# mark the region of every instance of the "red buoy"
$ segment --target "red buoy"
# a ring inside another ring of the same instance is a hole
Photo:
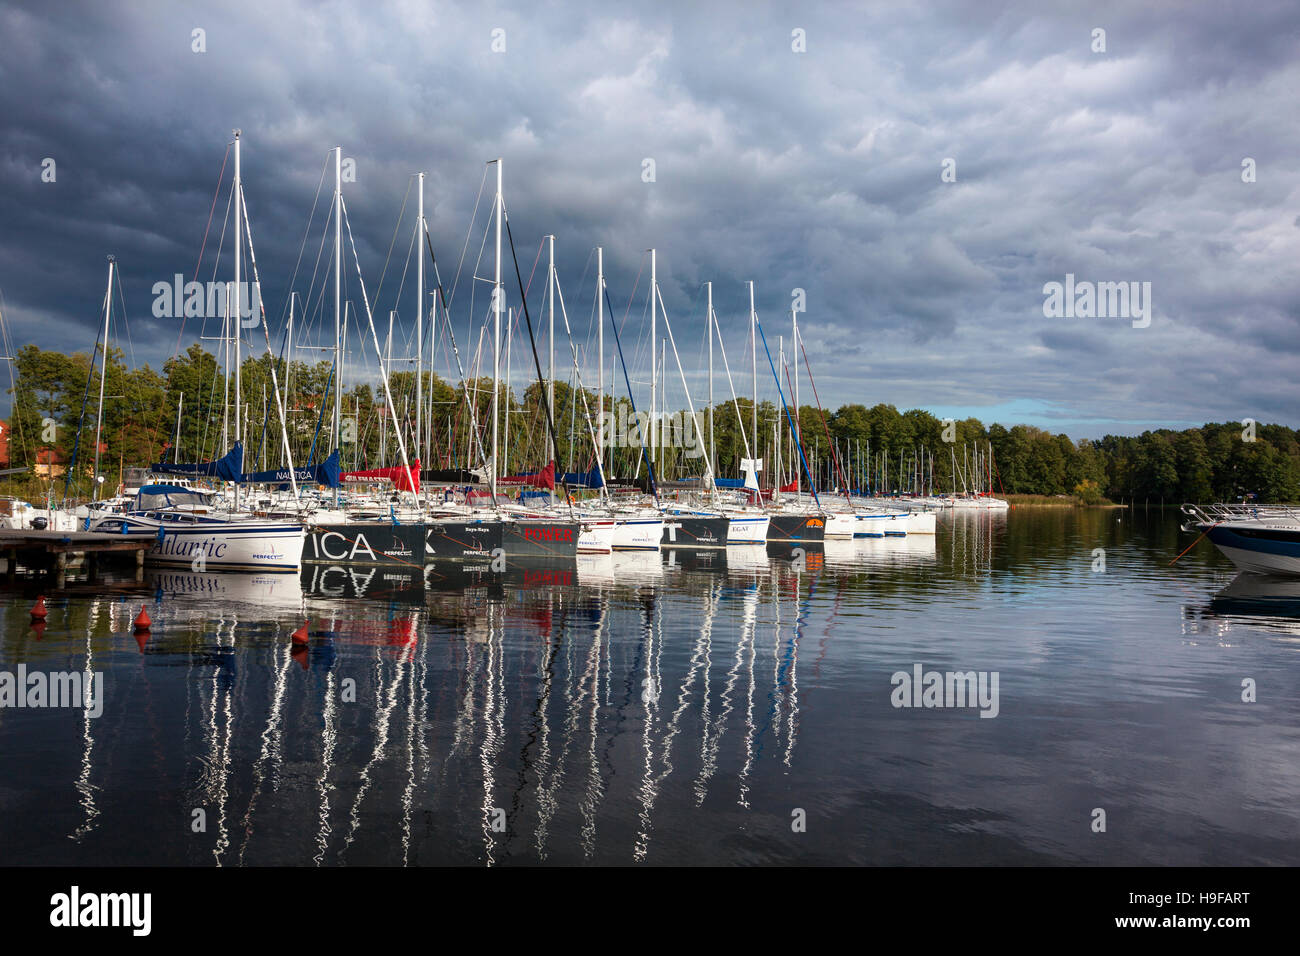
[[[30,615],[35,620],[44,621],[48,614],[44,597],[40,595],[35,605],[31,608]]]
[[[304,621],[303,625],[292,633],[292,640],[294,644],[302,645],[308,643],[309,637],[308,629],[309,621]]]
[[[152,623],[148,615],[144,605],[142,605],[140,613],[134,621],[134,628],[137,633],[149,631]]]

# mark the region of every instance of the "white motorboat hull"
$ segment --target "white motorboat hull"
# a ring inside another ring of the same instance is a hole
[[[1201,525],[1200,528],[1221,552],[1241,570],[1270,575],[1300,576],[1300,527],[1292,522],[1244,521],[1240,522],[1224,522],[1213,526]]]

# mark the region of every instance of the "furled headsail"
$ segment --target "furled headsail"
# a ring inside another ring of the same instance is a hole
[[[203,463],[158,463],[151,466],[150,471],[156,474],[167,474],[215,478],[219,480],[236,482],[242,480],[243,444],[237,441],[228,453],[219,459]]]

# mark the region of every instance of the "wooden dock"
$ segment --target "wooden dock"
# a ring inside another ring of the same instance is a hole
[[[57,587],[65,587],[69,555],[82,555],[91,582],[96,579],[99,557],[122,553],[134,553],[137,579],[142,578],[145,552],[155,544],[154,538],[82,531],[15,530],[0,529],[0,553],[6,557],[6,580],[14,581],[19,563],[30,570],[51,571],[57,576]]]

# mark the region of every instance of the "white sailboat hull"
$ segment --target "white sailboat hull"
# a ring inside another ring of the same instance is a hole
[[[577,549],[579,554],[612,554],[617,528],[616,522],[611,519],[602,519],[580,518],[580,530]]]
[[[758,516],[731,514],[729,523],[726,542],[727,546],[750,544],[766,544],[767,535],[770,522],[770,517],[766,515]]]
[[[874,538],[885,537],[906,537],[909,514],[905,513],[860,513],[856,515],[857,521],[854,537]]]
[[[662,540],[664,523],[662,518],[647,518],[643,519],[618,519],[616,525],[613,538],[613,551],[658,551]]]
[[[305,529],[297,524],[274,523],[257,520],[172,520],[142,515],[123,515],[101,518],[89,530],[155,538],[154,544],[145,554],[145,564],[170,567],[186,567],[196,571],[229,570],[279,572],[296,572],[301,568]]]
[[[913,511],[908,514],[906,524],[906,531],[908,535],[932,535],[936,533],[937,522],[935,512],[921,512]]]
[[[855,514],[846,512],[831,512],[826,515],[825,538],[836,539],[850,539],[854,537],[857,523]]]

